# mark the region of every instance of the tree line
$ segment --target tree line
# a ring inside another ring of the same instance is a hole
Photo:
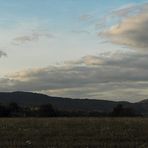
[[[110,112],[89,111],[88,112],[84,111],[80,111],[74,110],[70,111],[58,110],[54,109],[52,105],[51,104],[47,104],[38,106],[24,107],[18,105],[17,103],[13,102],[7,105],[0,104],[0,117],[130,117],[141,116],[140,114],[135,111],[135,110],[131,108],[123,107],[123,105],[119,104],[113,108],[114,109]]]

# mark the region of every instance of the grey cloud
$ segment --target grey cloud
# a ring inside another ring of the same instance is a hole
[[[5,52],[1,51],[0,52],[0,58],[4,56],[8,56],[7,55]]]
[[[147,61],[148,54],[141,53],[135,52],[128,53],[108,53],[97,56],[88,56],[84,57],[77,61],[72,61],[65,63],[65,65],[37,69],[33,69],[25,71],[21,71],[12,75],[7,76],[6,78],[0,81],[1,84],[5,84],[0,86],[0,90],[21,90],[30,91],[45,92],[51,95],[72,96],[80,97],[84,98],[88,97],[95,98],[110,99],[118,99],[127,97],[127,93],[132,100],[137,94],[138,96],[137,92],[141,93],[137,99],[141,99],[146,96],[148,88],[148,59]],[[132,92],[130,95],[130,91]]]
[[[34,31],[29,34],[16,37],[13,41],[14,44],[21,44],[30,42],[34,41],[38,41],[40,38],[44,37],[49,38],[53,38],[54,37],[53,34],[47,32],[41,31]]]

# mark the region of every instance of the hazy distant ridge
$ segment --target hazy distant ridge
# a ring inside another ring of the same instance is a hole
[[[33,93],[29,92],[12,92],[8,93],[4,92],[1,92],[0,95],[0,103],[6,104],[11,102],[15,102],[23,106],[33,106],[50,103],[57,109],[62,110],[75,110],[92,111],[109,112],[118,104],[122,104],[127,107],[131,107],[140,112],[143,114],[144,114],[148,115],[148,100],[144,100],[136,103],[132,103],[123,101],[119,102],[104,100],[85,99],[75,99],[69,98],[55,97],[49,96],[42,94]]]

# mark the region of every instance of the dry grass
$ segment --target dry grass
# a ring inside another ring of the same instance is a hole
[[[20,118],[16,119],[16,118],[9,119],[5,118],[0,118],[0,148],[74,148],[116,148],[148,148],[148,118],[121,118],[123,119],[117,118],[47,118]]]

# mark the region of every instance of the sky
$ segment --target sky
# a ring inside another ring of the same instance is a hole
[[[52,96],[70,97],[75,98],[106,99],[104,100],[127,101],[134,102],[148,98],[148,1],[144,0],[114,0],[110,1],[106,0],[42,0],[0,0],[0,92],[23,91],[36,92],[46,94]]]

